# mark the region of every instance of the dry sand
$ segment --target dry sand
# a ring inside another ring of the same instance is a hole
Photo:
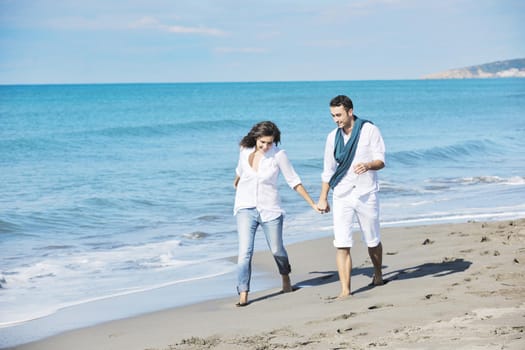
[[[64,349],[167,350],[213,349],[220,350],[255,349],[425,349],[525,349],[525,219],[499,222],[477,222],[383,229],[384,261],[384,277],[390,282],[380,287],[368,287],[372,277],[372,267],[363,244],[358,240],[352,251],[354,267],[352,277],[353,296],[343,300],[332,299],[340,292],[335,267],[335,254],[330,237],[296,244],[288,246],[293,270],[292,279],[297,291],[281,295],[278,289],[252,293],[248,307],[236,308],[237,296],[153,313],[73,331],[21,346],[15,349],[60,350]],[[261,252],[256,255],[254,269],[276,269],[269,252]]]

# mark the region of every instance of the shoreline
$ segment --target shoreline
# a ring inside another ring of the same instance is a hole
[[[250,294],[250,306],[235,309],[236,294],[189,305],[170,308],[69,331],[8,349],[92,349],[97,348],[120,349],[233,349],[256,348],[262,344],[269,344],[267,349],[279,349],[288,346],[308,349],[389,347],[394,348],[419,348],[438,343],[442,348],[465,347],[496,348],[496,344],[506,344],[509,349],[519,349],[525,342],[525,274],[522,270],[525,259],[525,219],[439,224],[419,226],[388,227],[382,229],[384,276],[389,283],[380,287],[369,287],[373,270],[364,246],[358,237],[353,250],[352,297],[335,301],[339,288],[331,236],[287,245],[292,267],[292,283],[296,289],[293,293],[281,294],[278,288],[267,288]],[[260,251],[255,254],[253,282],[274,285],[281,282],[269,251]]]

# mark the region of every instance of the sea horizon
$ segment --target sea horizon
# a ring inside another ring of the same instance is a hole
[[[157,81],[129,82],[55,82],[51,83],[47,82],[19,83],[0,83],[0,86],[10,87],[23,86],[65,86],[88,85],[159,85],[182,84],[247,84],[270,83],[320,83],[343,82],[381,82],[404,81],[440,81],[491,80],[525,79],[525,77],[485,77],[463,78],[405,78],[401,79],[397,78],[358,79],[352,80],[347,79],[327,80],[312,80],[308,79],[304,80],[265,80],[229,81],[173,81],[167,82]]]

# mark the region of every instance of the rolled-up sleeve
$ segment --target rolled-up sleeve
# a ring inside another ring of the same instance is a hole
[[[370,142],[372,155],[372,159],[375,160],[379,160],[386,164],[385,159],[385,144],[379,129],[375,126],[374,125],[371,129],[370,134]]]
[[[323,167],[323,171],[321,175],[321,179],[323,183],[328,183],[335,172],[337,168],[337,163],[334,156],[335,133],[336,129],[327,136],[325,145]]]
[[[297,185],[301,184],[301,180],[299,176],[294,169],[287,155],[286,151],[281,150],[276,154],[275,158],[279,167],[279,168],[283,175],[287,183],[293,190]]]

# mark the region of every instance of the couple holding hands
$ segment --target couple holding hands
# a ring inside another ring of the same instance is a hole
[[[239,244],[238,261],[238,280],[237,289],[239,296],[238,306],[248,306],[248,294],[250,289],[251,267],[256,229],[261,226],[282,278],[282,292],[292,292],[292,286],[289,275],[291,268],[286,250],[283,243],[283,211],[280,204],[277,182],[280,171],[288,184],[315,210],[320,213],[333,212],[334,246],[336,250],[336,263],[341,286],[341,292],[338,298],[344,298],[351,295],[351,278],[352,262],[350,250],[353,244],[352,227],[355,218],[359,224],[364,240],[368,247],[368,252],[374,266],[373,285],[382,285],[382,246],[380,238],[378,187],[377,171],[385,167],[385,145],[379,129],[372,122],[359,118],[353,114],[353,104],[350,98],[341,94],[330,101],[330,112],[337,127],[328,134],[325,144],[321,192],[317,204],[313,201],[294,169],[285,151],[278,148],[280,140],[280,130],[271,120],[257,123],[240,142],[241,149],[234,182],[236,190],[234,213],[236,217]],[[333,189],[332,209],[328,202],[329,189]]]

